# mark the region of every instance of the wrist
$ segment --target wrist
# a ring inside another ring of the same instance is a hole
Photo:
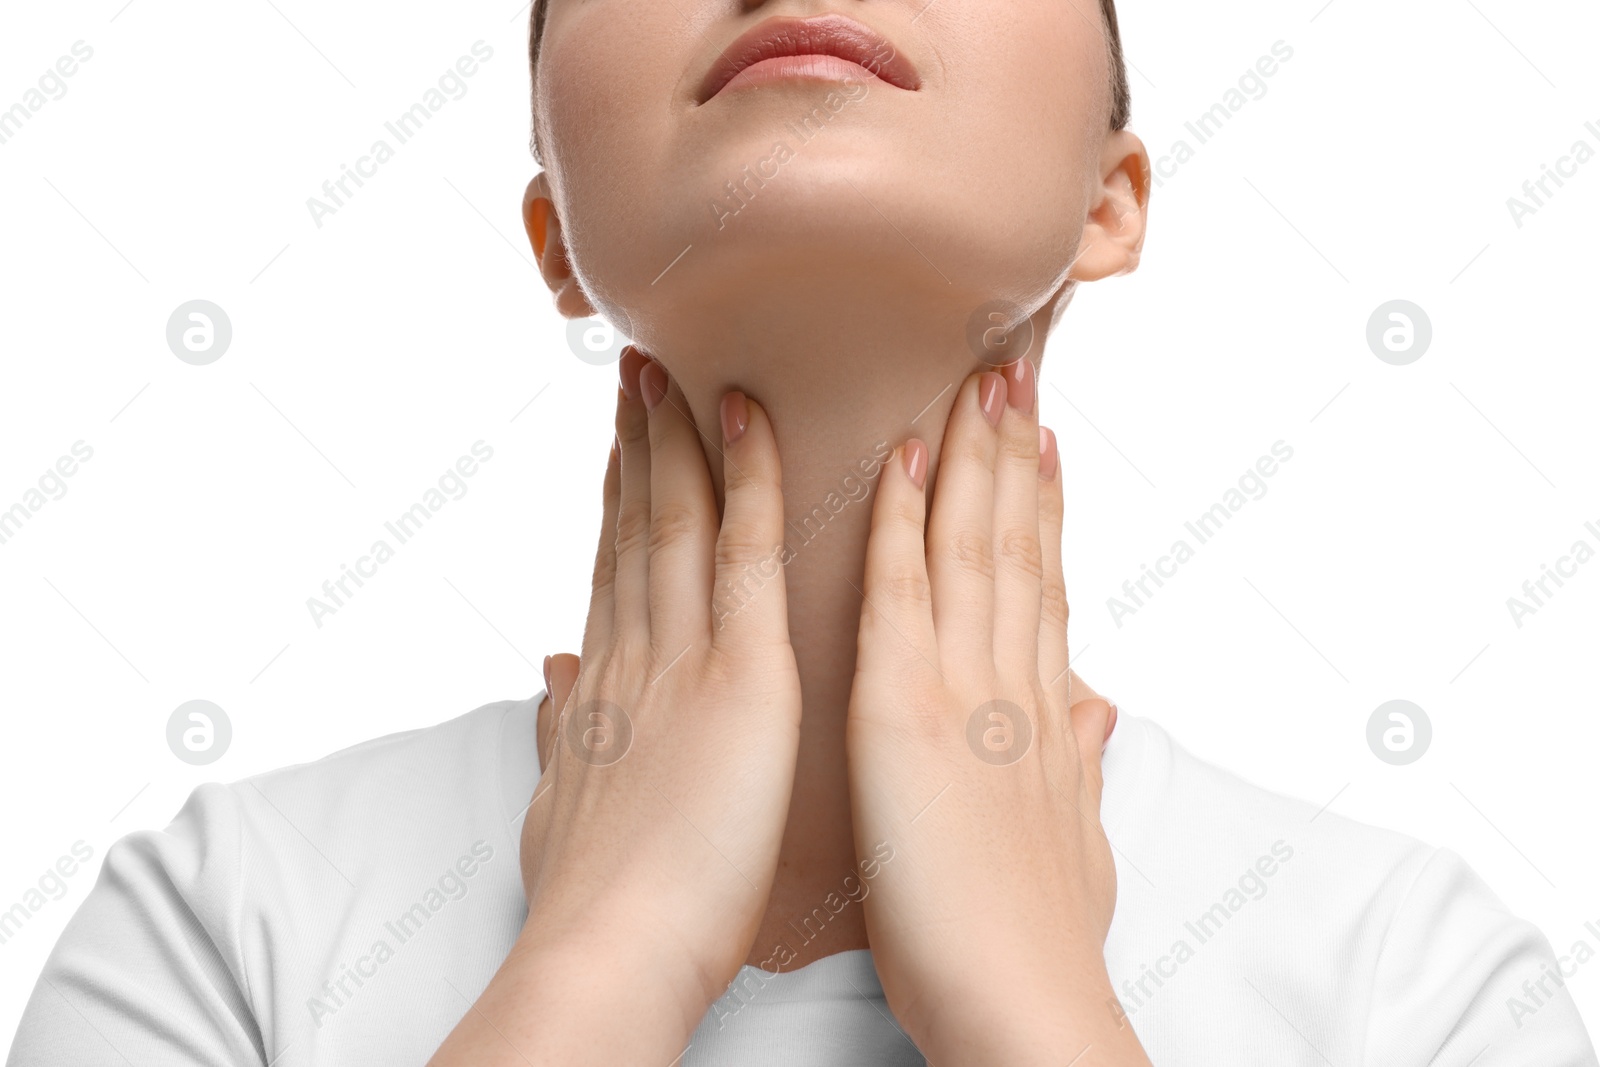
[[[577,1067],[623,1063],[676,1062],[704,1012],[695,1013],[694,999],[669,982],[657,982],[656,963],[646,952],[622,950],[599,939],[582,942],[570,937],[550,938],[527,926],[489,983],[429,1062],[432,1067],[500,1067]],[[617,1004],[627,1005],[627,1026],[618,1026]]]
[[[1002,1063],[1021,1066],[1070,1063],[1092,1046],[1097,1053],[1085,1061],[1100,1064],[1149,1064],[1118,1003],[1102,956],[1096,953],[1073,958],[1057,958],[1049,969],[1012,971],[1002,980],[979,979],[940,998],[928,1018],[924,1033],[912,1035],[930,1062],[952,1065]]]
[[[592,1003],[599,1007],[615,1004],[620,997],[686,1042],[722,989],[703,973],[692,955],[681,946],[661,943],[660,938],[622,927],[596,928],[588,924],[553,923],[531,914],[506,961],[536,983],[593,991]]]

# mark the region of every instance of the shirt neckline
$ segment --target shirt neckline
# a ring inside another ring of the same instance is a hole
[[[851,949],[825,956],[792,970],[769,972],[748,963],[742,966],[726,996],[770,1002],[860,999],[882,1000],[883,992],[870,949]],[[1141,794],[1147,765],[1148,725],[1142,718],[1124,713],[1120,705],[1118,723],[1102,754],[1103,785],[1100,820],[1108,838],[1118,834],[1133,812],[1135,799]],[[510,703],[500,726],[501,753],[496,765],[501,794],[507,802],[508,831],[514,856],[520,853],[520,821],[527,799],[509,795],[508,786],[521,777],[507,773],[507,762],[530,750],[534,754],[535,784],[543,772],[537,757],[537,711],[547,692],[542,688],[526,701]]]

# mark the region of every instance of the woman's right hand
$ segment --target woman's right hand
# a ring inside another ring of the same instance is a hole
[[[680,1052],[711,1003],[725,991],[749,953],[773,882],[794,777],[801,707],[799,680],[788,629],[782,558],[784,534],[779,460],[772,428],[761,407],[732,392],[722,402],[725,505],[720,527],[710,473],[688,405],[661,365],[629,349],[622,361],[614,446],[605,477],[603,521],[579,671],[559,670],[552,754],[527,811],[520,860],[530,911],[520,940],[495,980],[434,1061],[457,1062],[453,1053],[486,1053],[505,1044],[485,1032],[483,1046],[454,1043],[487,1022],[516,1047],[515,1030],[538,1042],[518,1053],[551,1052],[551,1029],[592,1021],[578,1062],[644,1062],[658,1050],[663,1065]],[[599,1008],[612,1015],[609,1027],[593,1017]]]

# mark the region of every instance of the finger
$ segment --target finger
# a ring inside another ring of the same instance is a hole
[[[551,709],[553,700],[547,691],[542,699],[537,712],[537,725],[536,729],[538,766],[542,775],[548,769],[555,716]]]
[[[559,741],[567,720],[572,715],[572,696],[578,680],[581,662],[580,658],[570,654],[562,653],[551,656],[551,679],[553,688],[552,697],[555,716],[553,741]]]
[[[551,658],[548,654],[544,659],[543,670],[545,689],[536,713],[536,748],[539,767],[542,773],[549,765],[550,741],[553,736],[556,717],[554,707],[552,685],[550,678],[550,668]]]
[[[995,606],[993,660],[1005,677],[1030,678],[1038,674],[1040,606],[1043,570],[1040,515],[1040,437],[1036,413],[1036,380],[1034,364],[1025,357],[1001,369],[1007,383],[1007,405],[999,429],[994,481]]]
[[[892,679],[905,677],[905,669],[926,666],[938,674],[939,644],[934,622],[933,601],[924,540],[927,506],[925,487],[930,455],[924,442],[914,438],[896,450],[881,474],[873,507],[866,558],[861,615],[858,630],[857,670]]]
[[[558,738],[563,718],[563,712],[576,682],[581,664],[580,658],[569,654],[556,654],[546,659],[547,697],[541,704],[538,717],[538,749],[541,768],[548,768],[551,752]]]
[[[788,625],[784,568],[785,562],[781,466],[772,425],[762,407],[736,390],[725,395],[719,411],[723,441],[724,513],[714,549],[713,648],[731,652],[788,643]]]
[[[649,541],[649,600],[651,633],[658,652],[671,660],[688,644],[708,635],[713,571],[713,555],[717,526],[716,504],[701,439],[681,389],[658,361],[651,361],[640,374],[641,396],[649,412],[651,529]]]
[[[590,605],[582,641],[582,652],[585,657],[595,656],[596,663],[602,651],[610,646],[613,635],[617,567],[616,546],[616,529],[621,489],[621,463],[619,446],[614,437],[604,478],[602,521],[592,579]],[[624,400],[623,393],[619,388],[618,396],[619,413]]]
[[[1068,707],[1071,701],[1068,632],[1069,611],[1064,576],[1062,540],[1064,509],[1064,494],[1058,441],[1051,430],[1041,427],[1038,495],[1039,525],[1043,564],[1040,594],[1040,618],[1038,632],[1038,654],[1039,676],[1055,707]]]
[[[945,432],[928,525],[926,552],[933,602],[933,616],[939,647],[946,661],[971,662],[978,654],[988,660],[993,651],[993,611],[995,572],[993,550],[993,470],[998,447],[996,429],[1006,404],[1006,384],[1001,375],[987,370],[965,380]]]
[[[1112,705],[1102,698],[1096,697],[1078,702],[1069,711],[1071,729],[1076,745],[1089,801],[1095,817],[1099,815],[1103,788],[1102,755],[1116,712]]]
[[[621,371],[624,396],[619,405],[616,418],[616,434],[620,445],[621,487],[616,521],[613,643],[620,638],[647,642],[649,619],[648,590],[648,546],[651,524],[651,469],[647,410],[640,396],[640,374],[652,362],[631,345],[624,354]]]

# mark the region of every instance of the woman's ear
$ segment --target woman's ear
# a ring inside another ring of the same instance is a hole
[[[594,316],[595,312],[572,271],[564,244],[560,220],[556,212],[547,177],[542,171],[529,182],[523,199],[523,215],[525,226],[542,277],[553,294],[558,312],[567,318],[585,318]]]
[[[1130,132],[1117,131],[1106,140],[1101,160],[1101,181],[1091,201],[1077,257],[1069,274],[1071,281],[1093,281],[1134,271],[1139,263],[1146,232],[1151,173],[1148,155],[1140,139]]]

